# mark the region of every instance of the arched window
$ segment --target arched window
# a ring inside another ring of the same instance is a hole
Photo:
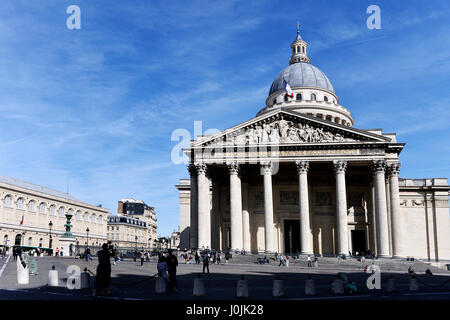
[[[45,211],[46,207],[45,203],[40,203],[39,208],[39,213],[44,214],[45,214]]]
[[[300,93],[299,92],[296,96],[296,100],[299,101],[303,100],[302,99],[302,94]]]
[[[68,212],[69,215],[72,216],[73,216],[73,209],[69,209]]]
[[[83,220],[87,222],[89,221],[89,215],[86,211],[83,216]]]
[[[297,46],[297,53],[300,53],[300,46]]]
[[[97,219],[98,220],[98,224],[103,224],[103,220],[101,219],[104,218],[100,215]]]
[[[51,215],[56,215],[56,209],[54,205],[51,205],[49,209],[50,216]]]
[[[22,236],[21,234],[17,234],[15,238],[15,246],[21,246]]]
[[[32,237],[29,237],[28,240],[28,246],[32,246]]]
[[[12,197],[9,195],[7,195],[4,199],[4,205],[7,207],[12,207]]]
[[[31,200],[28,204],[28,209],[29,211],[34,212],[35,210],[35,201]]]
[[[274,98],[273,103],[274,104],[278,103],[277,102],[277,98]]]
[[[305,53],[305,47],[303,45],[302,50],[302,52]]]
[[[316,94],[312,93],[311,96],[311,100],[314,101],[316,100]]]
[[[23,198],[19,198],[16,203],[16,208],[19,209],[23,210],[25,209],[24,206],[24,200]]]
[[[95,214],[92,214],[90,220],[91,223],[96,223],[96,218]]]
[[[43,238],[40,238],[39,241],[39,247],[42,247]]]
[[[328,97],[326,96],[324,96],[324,101],[327,102],[328,102]]]
[[[76,212],[76,220],[82,220],[81,213],[79,210]]]
[[[58,211],[58,216],[60,217],[64,217],[64,208],[62,207],[60,207]]]

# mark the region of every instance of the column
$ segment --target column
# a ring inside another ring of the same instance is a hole
[[[212,204],[211,227],[211,248],[216,250],[220,249],[220,186],[217,179],[212,178]]]
[[[229,163],[228,166],[230,178],[230,216],[231,238],[231,248],[233,251],[237,249],[240,250],[243,248],[243,239],[242,216],[242,208],[241,185],[241,181],[239,175],[239,164],[235,163]]]
[[[336,184],[336,200],[337,222],[336,226],[337,238],[337,253],[339,254],[348,255],[348,231],[347,208],[346,189],[345,174],[347,166],[347,161],[333,161],[333,165],[334,169]]]
[[[251,237],[250,220],[248,208],[248,184],[246,183],[242,183],[242,214],[243,236],[243,248],[246,252],[250,252],[251,250]]]
[[[299,179],[299,203],[300,225],[300,238],[301,254],[312,254],[311,233],[309,206],[308,185],[307,175],[309,168],[309,161],[296,161],[297,168]]]
[[[209,204],[209,186],[208,179],[206,176],[207,167],[206,164],[199,164],[196,166],[197,170],[198,198],[198,248],[203,248],[211,247],[211,231],[210,227],[211,219]]]
[[[272,163],[268,162],[262,162],[261,165],[261,171],[264,177],[264,215],[265,237],[265,252],[270,253],[274,253],[275,251],[274,220],[273,213],[273,205],[272,182]]]
[[[190,231],[189,235],[190,239],[189,240],[190,242],[189,247],[192,248],[197,247],[198,241],[198,198],[197,196],[198,192],[197,187],[198,189],[197,182],[197,170],[195,165],[192,164],[188,166],[188,170],[190,174]]]
[[[406,255],[404,248],[402,244],[403,234],[403,222],[400,211],[400,201],[398,180],[398,176],[401,164],[397,162],[389,165],[388,168],[388,174],[390,185],[390,194],[391,216],[392,245],[393,252],[392,253],[393,257],[405,257]]]
[[[377,238],[378,242],[377,250],[378,256],[382,257],[386,257],[390,256],[389,251],[389,240],[388,227],[387,206],[386,199],[385,178],[385,174],[386,160],[378,160],[372,162],[372,168],[374,176],[375,198],[375,209]]]

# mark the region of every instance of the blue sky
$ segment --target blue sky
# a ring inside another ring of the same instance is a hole
[[[175,129],[184,128],[192,132],[194,120],[203,120],[203,128],[225,129],[253,117],[263,106],[273,79],[289,63],[290,44],[295,38],[297,19],[301,24],[301,35],[308,43],[311,62],[327,74],[342,104],[352,112],[357,129],[381,128],[386,132],[397,132],[399,141],[408,143],[401,155],[401,176],[411,178],[450,177],[450,36],[450,3],[446,1],[379,1],[170,1],[2,0],[0,6],[0,174],[65,191],[69,180],[69,192],[80,199],[116,212],[118,198],[135,197],[157,208],[160,235],[166,235],[178,227],[178,195],[175,186],[179,179],[188,177],[185,166],[171,163],[170,153],[175,144],[170,138]],[[81,7],[81,30],[66,29],[67,7],[73,3]],[[381,7],[381,30],[368,30],[366,7],[375,3]]]

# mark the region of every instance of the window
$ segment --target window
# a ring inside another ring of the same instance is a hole
[[[107,240],[109,240],[109,233],[107,233]]]
[[[60,207],[58,211],[58,216],[60,217],[64,217],[64,208],[62,207]]]
[[[89,216],[89,215],[86,211],[83,216],[83,220],[87,222],[88,222]]]
[[[7,207],[12,207],[12,197],[9,195],[7,195],[4,199],[4,205]]]
[[[81,213],[79,210],[76,212],[76,220],[82,220]]]
[[[296,100],[299,101],[303,100],[302,99],[302,94],[300,93],[299,92],[296,96]]]
[[[45,214],[45,211],[46,207],[45,203],[41,203],[39,206],[39,213],[44,214]]]
[[[288,97],[289,96],[285,95],[284,100],[286,103],[288,101]]]
[[[305,53],[305,47],[302,47],[302,52]]]
[[[324,96],[324,101],[327,102],[328,102],[328,97],[326,96]]]
[[[43,238],[40,238],[39,241],[39,247],[42,247]]]
[[[68,213],[70,216],[73,216],[73,211],[74,210],[70,209],[69,208]]]
[[[90,222],[92,223],[96,223],[96,217],[94,213],[92,216],[91,214]]]
[[[313,92],[313,94],[311,94],[311,100],[314,101],[316,100],[316,96]]]
[[[28,204],[28,209],[29,211],[34,212],[35,210],[35,201],[31,200]]]
[[[29,237],[28,240],[28,246],[32,246],[32,237]]]
[[[54,205],[51,205],[49,209],[50,215],[56,215],[56,210]]]
[[[277,99],[275,98],[273,102],[273,104],[276,104],[277,103]]]
[[[23,198],[19,198],[17,201],[16,206],[17,210],[18,209],[24,210],[24,200]]]
[[[101,215],[96,219],[98,220],[98,224],[103,224],[102,216]]]

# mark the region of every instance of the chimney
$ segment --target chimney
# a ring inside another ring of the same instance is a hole
[[[122,214],[123,214],[123,203],[122,201],[118,201],[118,208],[117,213]]]

